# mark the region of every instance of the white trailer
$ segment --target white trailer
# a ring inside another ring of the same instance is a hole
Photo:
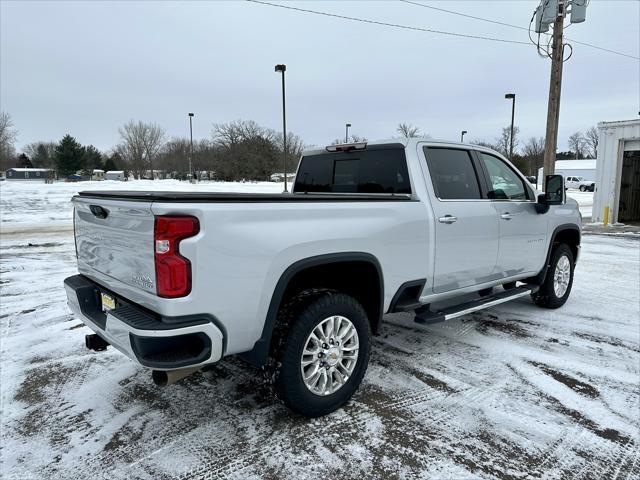
[[[124,181],[125,179],[124,171],[107,171],[105,177],[106,175],[106,180],[113,180]]]
[[[588,181],[595,181],[596,177],[597,159],[581,159],[577,160],[556,160],[554,174],[563,175],[564,178],[571,177],[582,177]],[[542,186],[544,183],[543,167],[538,170],[537,183],[538,190],[542,190]]]

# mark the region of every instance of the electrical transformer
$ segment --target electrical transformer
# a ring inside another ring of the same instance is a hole
[[[570,23],[583,23],[586,19],[586,11],[588,0],[573,0],[571,3],[571,8]]]

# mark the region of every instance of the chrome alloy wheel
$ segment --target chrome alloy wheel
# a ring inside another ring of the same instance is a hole
[[[554,292],[557,298],[562,298],[567,290],[569,285],[571,272],[571,265],[568,256],[564,255],[559,258],[555,268],[553,284]]]
[[[358,359],[359,345],[358,333],[353,323],[345,317],[339,315],[335,315],[322,320],[313,330],[307,338],[302,354],[300,365],[302,377],[307,388],[315,395],[324,396],[334,393],[343,387],[354,371]]]

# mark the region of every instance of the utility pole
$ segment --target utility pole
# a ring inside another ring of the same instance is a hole
[[[586,11],[589,0],[542,0],[534,14],[535,22],[535,32],[539,34],[537,47],[539,54],[544,57],[550,56],[552,61],[549,93],[546,132],[545,143],[544,162],[543,166],[545,175],[552,175],[555,171],[555,161],[557,145],[562,75],[564,56],[563,32],[565,16],[570,12],[570,24],[583,23],[586,19]],[[540,54],[540,34],[545,34],[553,23],[552,52],[547,52],[543,47],[544,55]]]
[[[349,135],[348,136],[349,127],[353,126],[349,123],[346,123],[345,125],[346,129],[345,138],[345,144],[348,143],[348,139]]]
[[[552,51],[552,59],[549,93],[545,143],[544,162],[543,166],[544,175],[552,175],[555,171],[555,165],[558,131],[562,77],[564,52],[563,43],[563,36],[565,9],[567,1],[563,0],[558,2],[558,13],[553,26]]]

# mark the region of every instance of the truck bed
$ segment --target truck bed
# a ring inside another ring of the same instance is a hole
[[[301,193],[292,194],[246,193],[200,192],[147,191],[83,191],[78,193],[78,197],[89,198],[150,202],[221,203],[258,203],[281,202],[379,202],[402,201],[413,201],[409,194],[367,194],[347,193],[343,194],[329,193],[315,193],[311,194]]]

